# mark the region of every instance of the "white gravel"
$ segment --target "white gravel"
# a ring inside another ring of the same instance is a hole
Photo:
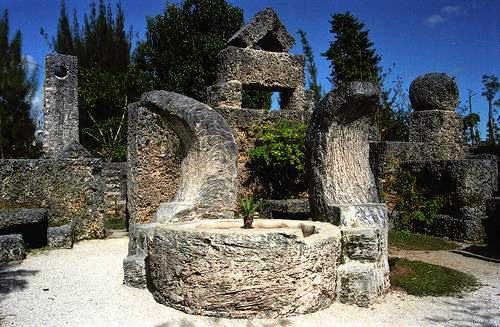
[[[128,239],[116,239],[87,241],[76,244],[73,250],[61,250],[29,255],[27,259],[19,263],[0,265],[0,326],[142,326],[182,327],[201,326],[248,326],[409,326],[500,326],[500,264],[486,262],[446,252],[420,253],[407,253],[417,259],[425,257],[430,261],[466,271],[475,274],[485,285],[461,298],[451,297],[435,298],[431,297],[419,298],[392,291],[371,308],[365,308],[336,304],[327,309],[313,314],[276,320],[232,320],[193,316],[156,303],[148,291],[129,288],[123,285],[122,260],[126,255]]]

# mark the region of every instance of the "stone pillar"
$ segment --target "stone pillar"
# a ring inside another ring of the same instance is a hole
[[[344,262],[339,266],[337,282],[337,299],[341,302],[367,306],[389,287],[389,274],[387,244],[388,223],[386,206],[379,201],[374,177],[369,164],[369,145],[368,141],[371,127],[369,115],[375,110],[380,90],[376,85],[369,83],[354,82],[344,84],[327,94],[313,112],[306,140],[306,171],[309,189],[309,199],[313,220],[327,221],[340,226],[342,235],[342,257]]]
[[[43,144],[43,151],[46,157],[60,157],[66,148],[72,144],[79,143],[79,123],[78,100],[78,64],[77,57],[68,55],[61,55],[57,54],[47,56],[45,66],[44,95],[44,121]]]
[[[410,87],[410,100],[414,111],[411,117],[409,136],[409,142],[422,142],[426,144],[426,151],[428,156],[438,160],[461,159],[465,157],[465,144],[462,131],[462,121],[457,113],[454,111],[459,101],[459,95],[457,86],[454,80],[446,74],[440,73],[430,73],[421,76],[414,80]]]

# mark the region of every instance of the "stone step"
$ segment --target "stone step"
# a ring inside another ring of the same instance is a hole
[[[121,229],[119,230],[106,230],[107,238],[123,238],[128,237],[128,231],[125,229]]]

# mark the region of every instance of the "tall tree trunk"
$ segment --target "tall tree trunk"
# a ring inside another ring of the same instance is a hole
[[[494,127],[495,129],[495,124],[493,116],[493,111],[492,100],[488,99],[488,105],[489,109],[488,118],[488,140],[490,144],[495,144],[495,132]]]

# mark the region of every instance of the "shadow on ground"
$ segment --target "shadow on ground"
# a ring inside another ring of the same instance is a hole
[[[500,247],[489,246],[485,245],[472,245],[462,249],[462,251],[475,255],[484,256],[482,257],[493,259],[500,261]]]
[[[249,327],[254,327],[258,326],[267,327],[283,327],[292,326],[291,321],[286,319],[278,319],[274,321],[264,322],[255,322],[252,320],[248,320],[246,326]],[[178,323],[169,323],[169,322],[161,324],[155,327],[196,327],[203,326],[203,324],[198,324],[194,322],[187,319],[183,319]],[[214,326],[218,326],[221,322],[221,318],[210,318],[210,325]]]
[[[453,321],[449,319],[451,315],[441,316],[436,316],[425,318],[437,326],[455,326],[459,327],[466,326],[475,326],[492,327],[499,326],[500,322],[500,312],[498,308],[490,307],[485,313],[484,308],[485,306],[483,301],[479,300],[469,300],[463,299],[458,302],[452,301],[445,301],[444,304],[451,311],[455,313]],[[482,312],[477,312],[482,309]],[[442,311],[448,311],[447,309]]]
[[[12,269],[14,267],[19,265],[19,263],[10,263],[8,264],[0,264],[0,302],[6,298],[8,294],[15,291],[22,290],[26,288],[28,284],[26,277],[34,275],[38,273],[38,270]]]

